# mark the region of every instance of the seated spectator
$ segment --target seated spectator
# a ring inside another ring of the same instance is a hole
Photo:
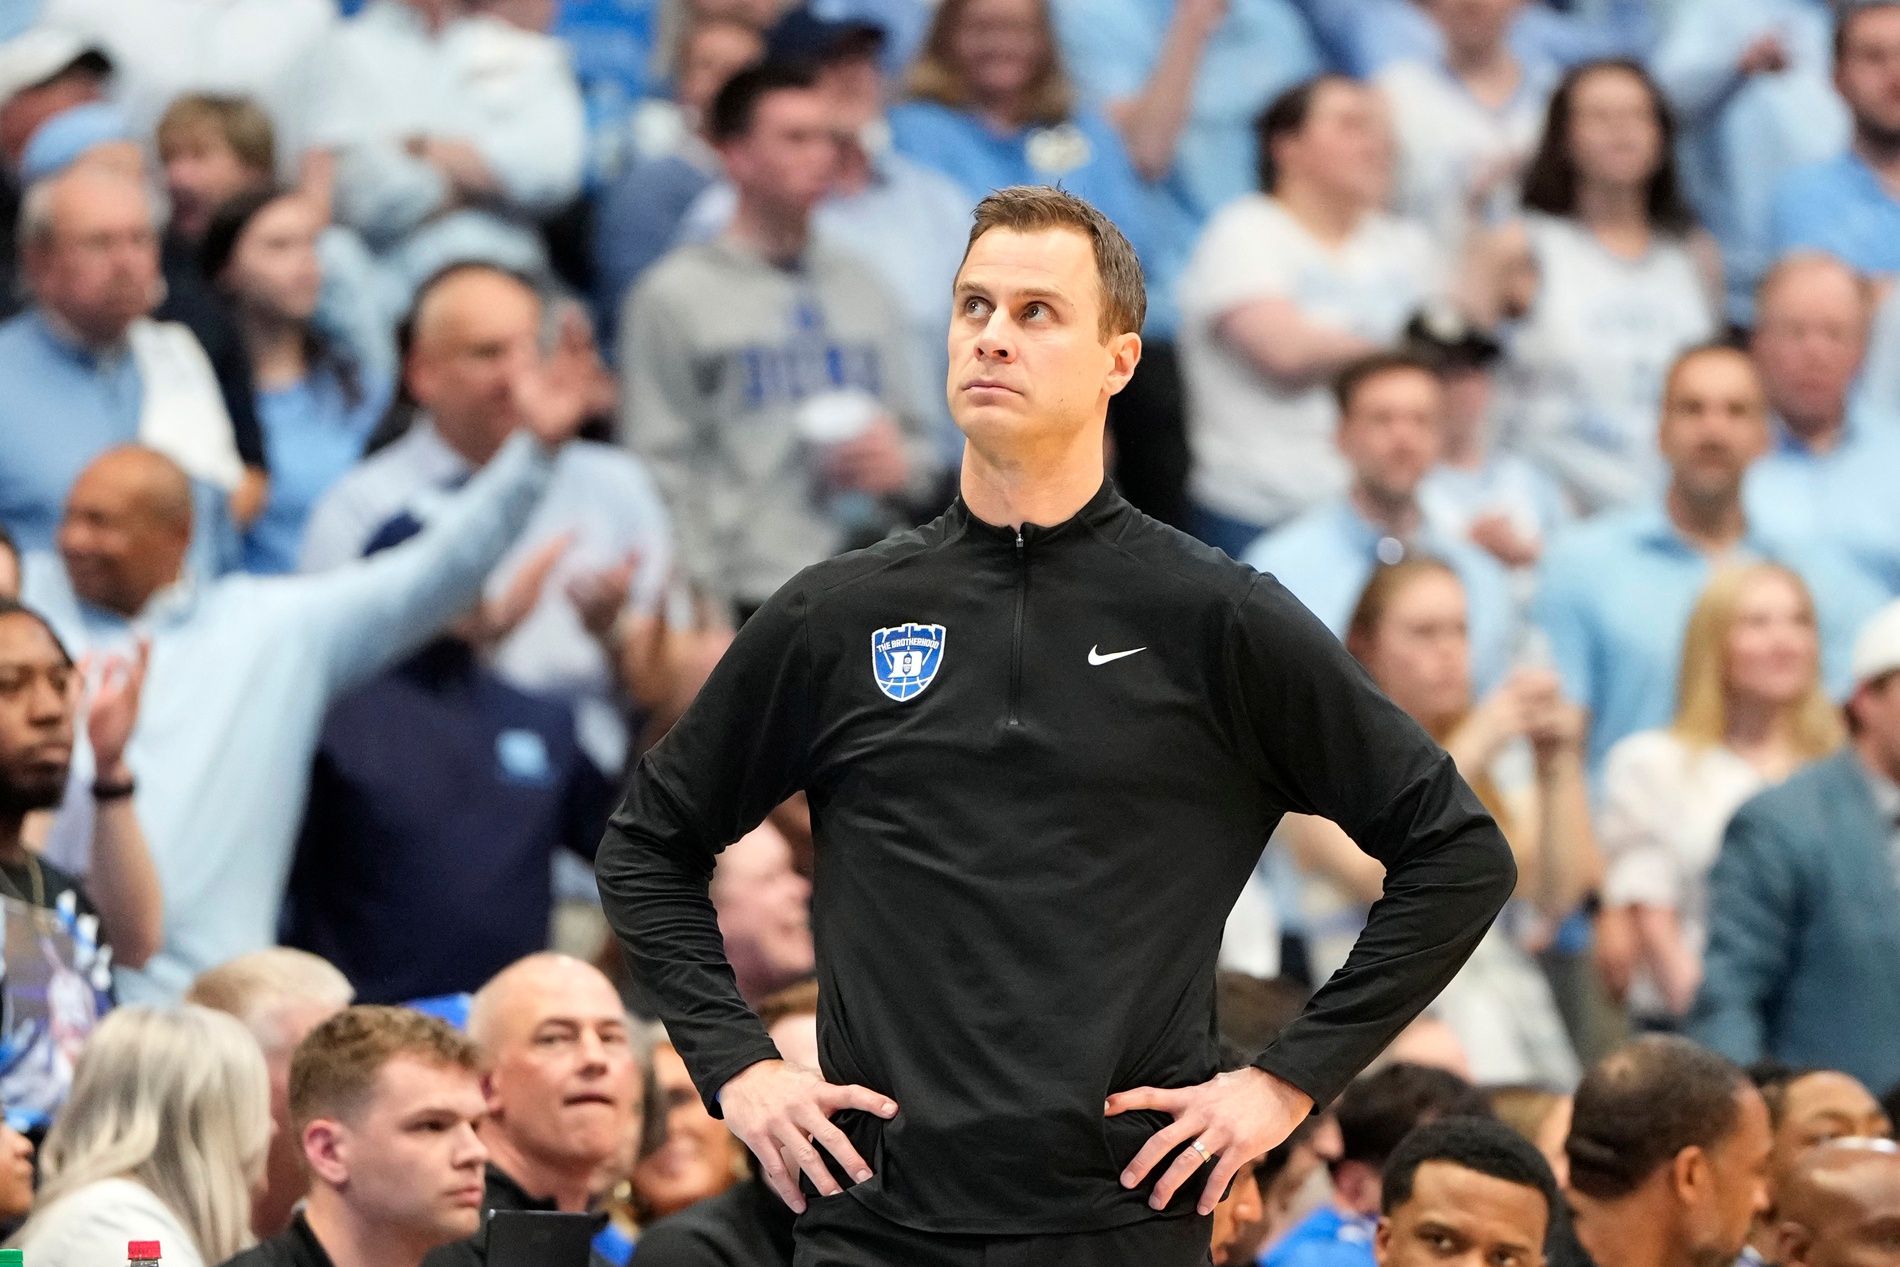
[[[961,459],[963,438],[951,422],[942,385],[949,373],[947,343],[951,306],[944,301],[952,291],[971,221],[971,200],[956,182],[887,145],[886,82],[877,68],[883,30],[860,23],[823,21],[798,8],[767,33],[767,57],[773,61],[810,64],[818,73],[817,89],[831,102],[838,160],[830,193],[813,211],[813,233],[835,248],[854,252],[874,268],[903,314],[911,361],[906,378],[916,399],[908,408],[935,427],[934,443],[947,463]],[[728,229],[738,197],[730,182],[723,180],[694,201],[681,228],[682,237],[699,242]]]
[[[1900,1082],[1900,983],[1888,967],[1900,953],[1900,912],[1894,900],[1891,838],[1900,807],[1900,688],[1900,604],[1890,604],[1869,621],[1853,649],[1854,690],[1847,704],[1850,745],[1743,804],[1729,824],[1709,879],[1710,928],[1703,982],[1685,1032],[1731,1058],[1834,1068],[1880,1088]]]
[[[332,965],[304,952],[278,946],[245,954],[197,976],[184,996],[184,1001],[235,1016],[252,1033],[264,1054],[270,1081],[273,1134],[261,1184],[253,1192],[251,1229],[261,1238],[277,1235],[290,1225],[293,1210],[309,1191],[301,1140],[289,1108],[290,1069],[295,1048],[314,1027],[350,1004],[354,993],[348,981]]]
[[[1564,1148],[1572,1117],[1572,1097],[1537,1087],[1521,1085],[1508,1085],[1488,1089],[1488,1098],[1493,1111],[1500,1120],[1536,1147],[1549,1165],[1561,1188],[1567,1183],[1568,1163]]]
[[[0,1228],[10,1230],[20,1225],[33,1209],[36,1183],[35,1146],[30,1138],[0,1121]]]
[[[761,1001],[812,975],[816,968],[809,918],[811,882],[796,870],[792,845],[770,819],[720,852],[708,890],[718,915],[721,933],[741,994],[750,1001]]]
[[[633,1267],[791,1267],[793,1260],[793,1227],[796,1216],[759,1175],[757,1161],[747,1152],[750,1176],[719,1194],[694,1203],[644,1230],[631,1261]],[[783,1059],[815,1070],[820,1067],[816,1027],[818,992],[817,983],[809,981],[776,993],[759,1003],[759,1016]]]
[[[1381,1216],[1373,1247],[1377,1267],[1426,1267],[1462,1261],[1507,1267],[1541,1267],[1548,1231],[1561,1214],[1562,1197],[1552,1172],[1537,1149],[1501,1122],[1479,1118],[1452,1118],[1422,1125],[1400,1142],[1386,1163],[1381,1180]]]
[[[1900,1260],[1892,1230],[1900,1218],[1900,1154],[1885,1140],[1841,1139],[1816,1148],[1799,1163],[1787,1184],[1774,1261],[1784,1267],[1890,1267]]]
[[[1523,217],[1486,243],[1486,258],[1498,268],[1496,313],[1524,319],[1509,332],[1503,384],[1510,445],[1555,474],[1579,514],[1642,502],[1661,487],[1655,423],[1665,373],[1678,352],[1711,338],[1718,330],[1721,266],[1714,241],[1699,229],[1679,189],[1668,110],[1655,86],[1634,62],[1588,64],[1568,74],[1551,98],[1543,139],[1523,178]],[[1527,295],[1506,278],[1535,276]]]
[[[71,1098],[48,1134],[40,1155],[42,1181],[34,1214],[7,1244],[21,1248],[34,1267],[95,1267],[124,1260],[129,1240],[157,1240],[167,1267],[212,1267],[250,1244],[250,1188],[262,1171],[270,1133],[267,1074],[257,1046],[238,1021],[217,1012],[188,1006],[166,1011],[131,1006],[111,1013],[94,1032],[78,1064]]]
[[[1532,616],[1547,635],[1567,692],[1591,712],[1590,763],[1597,770],[1613,745],[1627,734],[1667,726],[1676,697],[1683,633],[1696,599],[1719,566],[1758,560],[1780,562],[1800,575],[1814,599],[1825,682],[1844,686],[1844,653],[1859,625],[1880,601],[1879,590],[1839,552],[1820,544],[1771,536],[1745,512],[1741,494],[1745,472],[1767,447],[1766,403],[1748,357],[1725,347],[1703,347],[1681,355],[1664,380],[1659,442],[1671,479],[1662,501],[1605,515],[1561,533],[1544,556]]]
[[[98,41],[119,67],[113,96],[126,110],[137,135],[149,138],[168,104],[185,92],[209,92],[250,97],[262,103],[280,129],[298,126],[317,72],[317,55],[336,26],[336,6],[323,0],[231,0],[209,7],[195,0],[48,0],[38,9],[41,23],[80,32]]]
[[[483,662],[488,637],[479,613],[465,618],[400,664],[337,699],[323,725],[279,932],[284,943],[314,952],[341,968],[369,1004],[471,992],[508,965],[547,946],[554,905],[551,862],[564,848],[592,862],[615,791],[577,743],[574,713],[565,703],[514,689]],[[399,544],[421,528],[405,515],[372,542],[372,552]]]
[[[1885,411],[1856,384],[1867,361],[1869,292],[1865,283],[1832,257],[1797,254],[1778,264],[1763,281],[1750,346],[1774,415],[1774,441],[1767,455],[1751,470],[1745,495],[1751,516],[1780,535],[1822,538],[1846,552],[1891,595],[1900,595],[1900,505],[1888,494],[1900,469],[1900,439]]]
[[[272,476],[266,504],[245,532],[243,568],[256,574],[295,571],[308,517],[322,494],[356,464],[389,403],[390,384],[369,374],[314,326],[323,281],[317,244],[323,229],[315,206],[302,195],[282,191],[239,194],[215,213],[200,247],[203,271],[228,301],[238,326],[271,461]]]
[[[1583,720],[1579,709],[1563,699],[1553,674],[1522,668],[1474,708],[1464,597],[1456,576],[1442,561],[1418,556],[1374,571],[1350,618],[1345,644],[1385,693],[1442,744],[1501,826],[1518,862],[1520,914],[1558,922],[1572,911],[1594,883],[1597,865],[1581,758]],[[1568,1090],[1581,1073],[1548,985],[1510,928],[1537,922],[1534,917],[1496,925],[1431,1009],[1467,1055],[1470,1076],[1484,1083],[1529,1082]],[[1324,819],[1298,816],[1285,829],[1301,862],[1347,886],[1365,909],[1383,893],[1383,867],[1367,861],[1340,829]],[[1339,954],[1322,952],[1317,969],[1334,969]]]
[[[1254,1239],[1264,1226],[1265,1214],[1260,1187],[1257,1178],[1257,1161],[1250,1160],[1237,1171],[1226,1193],[1214,1209],[1210,1248],[1212,1262],[1218,1267],[1237,1267],[1255,1262],[1258,1241]]]
[[[198,972],[272,943],[321,719],[331,699],[413,649],[473,601],[483,580],[525,524],[550,478],[554,452],[580,423],[581,393],[539,365],[521,365],[513,388],[528,419],[524,430],[417,540],[376,560],[319,577],[201,577],[184,566],[192,519],[189,483],[176,465],[148,448],[109,450],[75,482],[60,535],[61,555],[34,558],[23,593],[50,618],[68,645],[94,654],[124,648],[137,631],[150,631],[155,667],[127,764],[140,781],[135,805],[147,832],[167,902],[165,944],[140,974],[120,973],[119,989],[136,999],[175,998]],[[48,855],[73,869],[84,870],[86,805],[69,796]]]
[[[1422,5],[1444,39],[1441,60],[1397,59],[1380,70],[1374,81],[1390,105],[1398,144],[1397,211],[1430,228],[1442,251],[1454,258],[1465,249],[1471,231],[1495,225],[1516,209],[1523,168],[1537,148],[1558,72],[1549,62],[1524,60],[1513,51],[1509,36],[1525,0],[1428,0]]]
[[[335,207],[338,220],[361,233],[405,298],[424,280],[454,260],[475,258],[529,273],[546,269],[546,255],[535,226],[550,187],[574,190],[580,178],[582,111],[571,75],[554,79],[546,88],[574,136],[546,136],[525,144],[516,136],[492,137],[482,130],[483,108],[470,74],[460,15],[437,0],[376,0],[340,27],[318,60],[318,85],[310,111],[310,145],[336,153]]]
[[[1606,862],[1596,957],[1615,995],[1626,1000],[1639,1029],[1672,1029],[1688,1011],[1703,978],[1702,955],[1708,931],[1708,876],[1729,819],[1744,801],[1839,747],[1845,737],[1837,710],[1820,683],[1820,642],[1813,602],[1799,576],[1777,563],[1755,563],[1718,572],[1698,600],[1684,631],[1675,716],[1667,727],[1630,734],[1610,749],[1605,762],[1599,832]]]
[[[1757,1220],[1749,1243],[1765,1262],[1778,1263],[1781,1205],[1805,1159],[1816,1149],[1838,1139],[1891,1140],[1893,1125],[1867,1088],[1847,1074],[1825,1069],[1798,1069],[1766,1061],[1749,1071],[1768,1108],[1774,1140],[1769,1169],[1769,1206]]]
[[[761,59],[765,48],[763,37],[754,26],[727,18],[702,18],[693,22],[682,37],[679,69],[674,76],[665,142],[654,142],[654,152],[643,153],[597,195],[593,246],[594,306],[604,344],[614,346],[621,306],[634,283],[672,246],[693,202],[723,176],[719,157],[706,138],[705,127],[713,97],[734,74]]]
[[[1118,225],[1144,255],[1148,244],[1139,181],[1118,133],[1099,113],[1078,102],[1062,62],[1046,0],[944,0],[936,8],[925,43],[908,75],[907,100],[889,113],[893,142],[899,151],[950,176],[962,186],[971,205],[995,189],[1019,185],[1058,185],[1091,203]]]
[[[487,1112],[478,1133],[489,1154],[481,1210],[589,1210],[597,1175],[631,1135],[639,1084],[627,1015],[611,985],[595,968],[565,955],[535,954],[500,972],[475,995],[467,1029],[481,1055]],[[471,1238],[443,1246],[424,1260],[432,1267],[481,1267],[486,1255],[485,1227]]]
[[[1436,362],[1445,391],[1444,442],[1439,463],[1427,475],[1418,490],[1419,507],[1439,538],[1472,542],[1512,571],[1513,591],[1521,591],[1529,569],[1538,561],[1550,537],[1571,518],[1561,490],[1542,468],[1498,444],[1499,419],[1495,407],[1495,367],[1503,351],[1496,341],[1458,321],[1421,314],[1406,328],[1405,347]]]
[[[1771,244],[1774,190],[1785,173],[1840,152],[1849,137],[1849,114],[1833,87],[1832,8],[1806,0],[1677,0],[1649,63],[1681,126],[1684,190],[1721,246],[1726,280],[1727,320],[1744,328],[1752,323],[1756,285],[1776,258]]]
[[[1570,1161],[1569,1198],[1578,1239],[1596,1267],[1683,1267],[1732,1262],[1743,1248],[1752,1218],[1766,1206],[1766,1170],[1772,1139],[1762,1098],[1737,1067],[1681,1038],[1658,1036],[1641,1039],[1610,1055],[1589,1072],[1577,1090],[1566,1152]]]
[[[629,296],[621,329],[622,433],[627,445],[651,463],[676,517],[683,570],[715,595],[748,613],[801,568],[884,531],[901,517],[886,499],[920,495],[935,482],[935,457],[927,429],[912,411],[902,319],[869,268],[811,234],[811,215],[836,169],[830,107],[808,68],[765,66],[735,75],[715,99],[709,128],[739,197],[729,230],[712,242],[681,247],[655,266]]]
[[[1515,622],[1509,579],[1502,566],[1489,554],[1462,538],[1442,536],[1423,514],[1418,495],[1421,483],[1442,456],[1446,393],[1433,364],[1409,352],[1387,352],[1353,362],[1340,372],[1335,388],[1338,416],[1336,443],[1352,474],[1346,495],[1318,505],[1254,543],[1242,557],[1248,565],[1273,575],[1342,639],[1368,580],[1379,566],[1419,555],[1433,556],[1452,566],[1463,586],[1468,606],[1471,674],[1480,690],[1499,682],[1507,668]]]
[[[0,516],[26,551],[50,548],[66,493],[86,464],[115,445],[143,442],[168,454],[192,476],[228,491],[237,489],[243,470],[212,368],[197,340],[181,325],[147,319],[162,293],[153,209],[140,184],[122,174],[83,165],[30,189],[21,211],[22,265],[35,304],[0,327],[0,376],[12,386],[0,400]]]
[[[1483,1095],[1455,1074],[1408,1064],[1392,1064],[1351,1084],[1334,1109],[1342,1144],[1338,1157],[1330,1162],[1334,1200],[1288,1231],[1261,1259],[1265,1267],[1367,1267],[1375,1262],[1373,1247],[1382,1201],[1381,1172],[1402,1142],[1417,1126],[1444,1119],[1491,1116]]]
[[[1773,189],[1771,259],[1801,249],[1826,251],[1862,273],[1890,283],[1900,277],[1900,253],[1893,241],[1900,232],[1900,204],[1887,187],[1900,173],[1900,4],[1887,0],[1866,0],[1841,8],[1835,35],[1834,83],[1852,116],[1852,140],[1835,156],[1786,173]]]
[[[291,1076],[290,1114],[299,1151],[311,1174],[310,1197],[288,1228],[229,1260],[229,1267],[313,1267],[317,1264],[375,1262],[391,1267],[417,1267],[431,1250],[474,1234],[482,1220],[483,1168],[488,1153],[476,1131],[485,1111],[478,1053],[472,1043],[442,1020],[402,1008],[357,1005],[326,1019],[298,1046]]]
[[[172,208],[172,222],[163,244],[167,282],[209,296],[214,283],[199,254],[217,209],[242,194],[261,194],[277,187],[277,132],[265,112],[249,98],[189,93],[172,102],[157,126],[156,143]],[[330,338],[348,350],[374,374],[393,375],[394,344],[391,333],[401,311],[400,299],[358,235],[350,229],[328,221],[327,202],[307,193],[315,213],[323,220],[316,243],[323,284],[313,321]],[[233,343],[242,346],[233,329]]]
[[[0,44],[0,147],[0,318],[13,316],[23,306],[18,275],[18,220],[24,185],[20,174],[27,146],[43,122],[75,106],[103,100],[112,72],[112,63],[98,45],[71,31],[36,25]]]
[[[1190,495],[1195,535],[1238,558],[1259,534],[1345,491],[1350,476],[1332,441],[1338,413],[1325,385],[1343,368],[1391,343],[1414,311],[1443,290],[1440,261],[1423,227],[1384,214],[1393,165],[1385,110],[1375,91],[1342,77],[1326,75],[1283,94],[1261,117],[1258,131],[1261,192],[1229,204],[1211,219],[1181,283],[1181,354],[1189,407]]]
[[[720,1120],[708,1113],[681,1058],[671,1043],[663,1041],[654,1047],[653,1065],[658,1101],[665,1114],[665,1129],[658,1137],[661,1142],[641,1156],[632,1176],[632,1205],[643,1226],[720,1195],[749,1173],[751,1153]]]
[[[300,564],[304,572],[323,572],[356,561],[377,533],[399,514],[433,524],[457,484],[490,463],[528,422],[509,384],[534,359],[546,312],[541,297],[525,281],[487,264],[455,265],[423,286],[414,307],[403,382],[421,414],[401,437],[344,475],[316,505],[306,529]],[[492,667],[516,689],[553,695],[579,711],[585,748],[601,770],[617,774],[627,756],[626,728],[614,690],[610,659],[567,591],[611,581],[636,593],[601,613],[610,628],[624,607],[652,610],[673,560],[668,511],[642,462],[609,444],[581,440],[564,447],[554,464],[549,491],[491,584],[495,595],[533,559],[565,540],[567,546],[525,614],[493,650]],[[592,349],[565,337],[551,357],[564,377],[585,381]]]

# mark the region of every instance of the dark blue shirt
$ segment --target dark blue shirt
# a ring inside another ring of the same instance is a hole
[[[569,707],[516,690],[482,667],[465,643],[445,638],[337,700],[325,721],[284,915],[283,942],[321,955],[339,967],[356,987],[358,1002],[382,1003],[475,989],[506,964],[546,946],[552,901],[549,859],[561,845],[591,857],[603,832],[612,790],[577,745]]]

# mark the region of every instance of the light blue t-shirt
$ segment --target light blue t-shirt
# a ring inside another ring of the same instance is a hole
[[[326,366],[287,388],[256,392],[258,416],[264,430],[270,463],[271,484],[267,507],[245,536],[244,571],[266,574],[296,571],[305,524],[319,497],[362,457],[364,446],[387,407],[392,389],[387,381],[359,381],[351,391],[335,369]]]
[[[1531,618],[1544,630],[1568,695],[1588,709],[1592,717],[1588,757],[1594,772],[1619,738],[1668,724],[1676,709],[1682,638],[1694,606],[1715,569],[1710,559],[1682,536],[1658,504],[1604,513],[1559,535],[1544,557]],[[1848,690],[1851,644],[1860,627],[1887,599],[1882,590],[1844,555],[1820,542],[1778,539],[1754,521],[1730,562],[1776,561],[1801,574],[1814,598],[1822,644],[1824,679],[1837,696]]]
[[[1850,409],[1845,435],[1831,451],[1816,454],[1780,428],[1771,451],[1750,468],[1744,492],[1750,521],[1778,539],[1818,539],[1844,552],[1890,596],[1900,596],[1900,477],[1900,428],[1892,419],[1858,403]]]
[[[1314,1212],[1288,1232],[1260,1261],[1264,1267],[1374,1267],[1373,1241],[1377,1226],[1377,1219],[1343,1214],[1330,1204]]]
[[[1836,256],[1864,274],[1881,275],[1900,274],[1900,205],[1858,153],[1849,151],[1834,158],[1795,170],[1780,180],[1773,197],[1772,254],[1777,257],[1795,249],[1820,250]]]
[[[1361,515],[1348,498],[1339,498],[1309,511],[1264,536],[1247,551],[1242,561],[1256,570],[1272,574],[1336,635],[1342,639],[1367,582],[1381,562],[1394,563],[1409,555],[1427,554],[1451,565],[1465,589],[1473,684],[1481,691],[1499,682],[1509,667],[1515,621],[1508,574],[1493,557],[1464,540],[1439,534],[1428,519],[1408,544],[1389,537]]]

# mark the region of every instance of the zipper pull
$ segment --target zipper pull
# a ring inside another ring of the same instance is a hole
[[[1015,539],[1015,546],[1019,551],[1024,548],[1025,544],[1024,538],[1020,527],[1017,531]]]

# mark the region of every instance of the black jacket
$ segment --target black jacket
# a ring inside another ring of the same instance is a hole
[[[642,1230],[629,1267],[792,1267],[795,1214],[761,1178],[753,1177],[732,1186],[720,1195],[702,1200]]]
[[[1217,1072],[1214,966],[1226,916],[1283,812],[1326,815],[1387,867],[1387,884],[1350,961],[1255,1063],[1327,1103],[1455,974],[1515,886],[1509,847],[1441,748],[1378,690],[1326,629],[1274,581],[1135,511],[1107,485],[1072,519],[1051,528],[990,526],[959,503],[925,528],[805,570],[748,621],[681,722],[639,763],[596,865],[608,914],[711,1110],[727,1079],[777,1051],[736,990],[706,887],[716,854],[794,790],[808,791],[817,846],[812,918],[819,957],[821,1057],[826,1077],[891,1094],[901,1110],[889,1123],[855,1111],[837,1118],[876,1173],[854,1193],[883,1217],[925,1231],[1010,1235],[1087,1231],[1152,1217],[1146,1190],[1124,1191],[1116,1176],[1168,1115],[1145,1111],[1104,1118],[1104,1096],[1131,1087],[1196,1085]],[[1189,1212],[1200,1187],[1186,1184],[1168,1212]]]
[[[485,1191],[482,1205],[483,1225],[474,1236],[442,1246],[430,1252],[423,1260],[422,1267],[485,1267],[487,1255],[487,1217],[491,1211],[550,1211],[558,1208],[553,1199],[535,1199],[511,1176],[490,1162],[485,1169]],[[596,1250],[590,1258],[590,1267],[610,1267]],[[604,1228],[607,1217],[601,1216],[599,1222]]]
[[[227,1260],[225,1267],[333,1267],[331,1259],[306,1222],[300,1210],[287,1230],[269,1238]]]

